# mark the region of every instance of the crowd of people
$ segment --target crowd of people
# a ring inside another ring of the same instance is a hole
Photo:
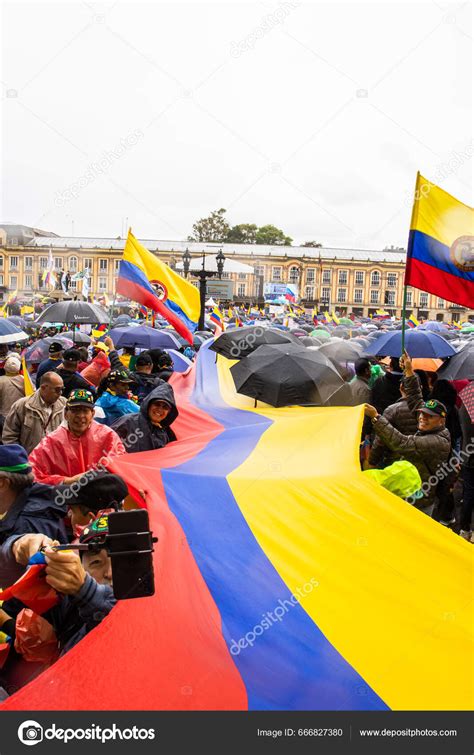
[[[109,335],[85,348],[67,348],[50,332],[49,352],[32,375],[36,390],[28,395],[18,346],[0,347],[0,587],[7,588],[25,575],[28,565],[41,553],[45,584],[55,597],[51,606],[39,616],[15,596],[0,604],[0,697],[10,694],[25,682],[18,670],[21,659],[30,662],[29,678],[67,651],[103,619],[115,604],[110,557],[102,543],[110,512],[137,505],[129,497],[125,481],[107,470],[107,463],[117,455],[160,449],[177,439],[173,427],[179,411],[172,386],[173,363],[168,353],[160,349],[118,351]],[[474,424],[458,393],[469,381],[460,385],[437,377],[436,373],[416,372],[407,353],[385,365],[375,358],[359,358],[345,375],[352,404],[366,407],[361,439],[361,469],[390,471],[400,460],[415,469],[420,488],[406,500],[447,527],[456,526],[463,538],[471,541],[474,494]],[[79,551],[63,549],[72,543],[88,544],[89,550]],[[2,657],[2,646],[10,651]]]

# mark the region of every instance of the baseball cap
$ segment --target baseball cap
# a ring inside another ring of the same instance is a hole
[[[50,354],[54,354],[59,353],[64,350],[64,346],[59,342],[52,342],[49,346],[48,350]]]
[[[424,403],[417,411],[422,412],[428,414],[442,417],[446,417],[447,413],[447,409],[443,403],[435,399],[430,399]]]
[[[70,394],[67,400],[66,409],[75,406],[90,406],[92,409],[94,406],[94,398],[91,392],[84,389],[74,389]]]
[[[27,474],[31,472],[31,467],[29,463],[27,451],[21,446],[17,444],[0,445],[0,471],[8,472],[18,474]]]
[[[118,369],[116,370],[112,370],[109,375],[109,383],[118,382],[129,382],[129,383],[133,382],[128,373],[123,370]]]
[[[143,353],[145,354],[140,354],[137,358],[136,362],[136,366],[149,366],[153,364],[153,361],[149,354]]]
[[[94,349],[100,350],[106,353],[110,352],[109,351],[109,349],[105,343],[101,342],[97,342],[93,344],[92,347]]]
[[[71,348],[72,349],[67,349],[63,354],[63,361],[68,362],[79,362],[81,357],[80,353],[77,349]]]

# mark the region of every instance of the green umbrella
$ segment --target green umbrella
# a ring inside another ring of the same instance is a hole
[[[312,331],[310,335],[313,336],[326,340],[331,338],[330,333],[325,329],[321,328],[317,328]]]
[[[474,325],[470,325],[466,327],[464,327],[462,328],[461,333],[474,333]]]
[[[339,324],[352,327],[355,327],[355,325],[353,321],[349,318],[345,317],[341,317],[340,319],[339,317]]]

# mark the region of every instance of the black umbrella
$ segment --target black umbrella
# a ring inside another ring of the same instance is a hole
[[[449,359],[449,361],[438,370],[438,377],[449,380],[456,380],[463,379],[474,380],[474,342],[468,344],[458,353]]]
[[[333,403],[333,398],[344,386],[344,382],[334,367],[326,357],[318,351],[314,351],[293,343],[262,345],[248,356],[240,360],[231,370],[237,392],[265,402],[276,407],[303,404],[321,405]]]
[[[327,342],[320,347],[320,352],[333,359],[339,362],[353,362],[360,358],[362,351],[362,347],[352,341],[335,341],[333,342]]]
[[[54,322],[76,324],[109,324],[109,316],[105,309],[100,306],[86,302],[76,301],[63,301],[48,306],[39,316],[36,320],[36,323],[49,322]]]
[[[230,331],[226,331],[213,342],[209,349],[230,359],[240,359],[247,356],[256,350],[259,346],[267,344],[285,344],[289,343],[296,344],[301,348],[301,343],[299,339],[287,332],[270,328],[265,328],[257,326],[240,328]]]
[[[91,337],[85,333],[79,330],[75,331],[68,331],[62,334],[62,336],[70,339],[77,345],[85,346],[89,345],[92,341]]]

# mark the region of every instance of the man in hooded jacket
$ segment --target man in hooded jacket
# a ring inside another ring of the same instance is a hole
[[[158,449],[177,439],[171,427],[178,415],[173,389],[168,383],[162,383],[148,394],[143,400],[138,413],[127,415],[119,419],[112,425],[112,429],[126,442],[127,452],[131,453]]]

